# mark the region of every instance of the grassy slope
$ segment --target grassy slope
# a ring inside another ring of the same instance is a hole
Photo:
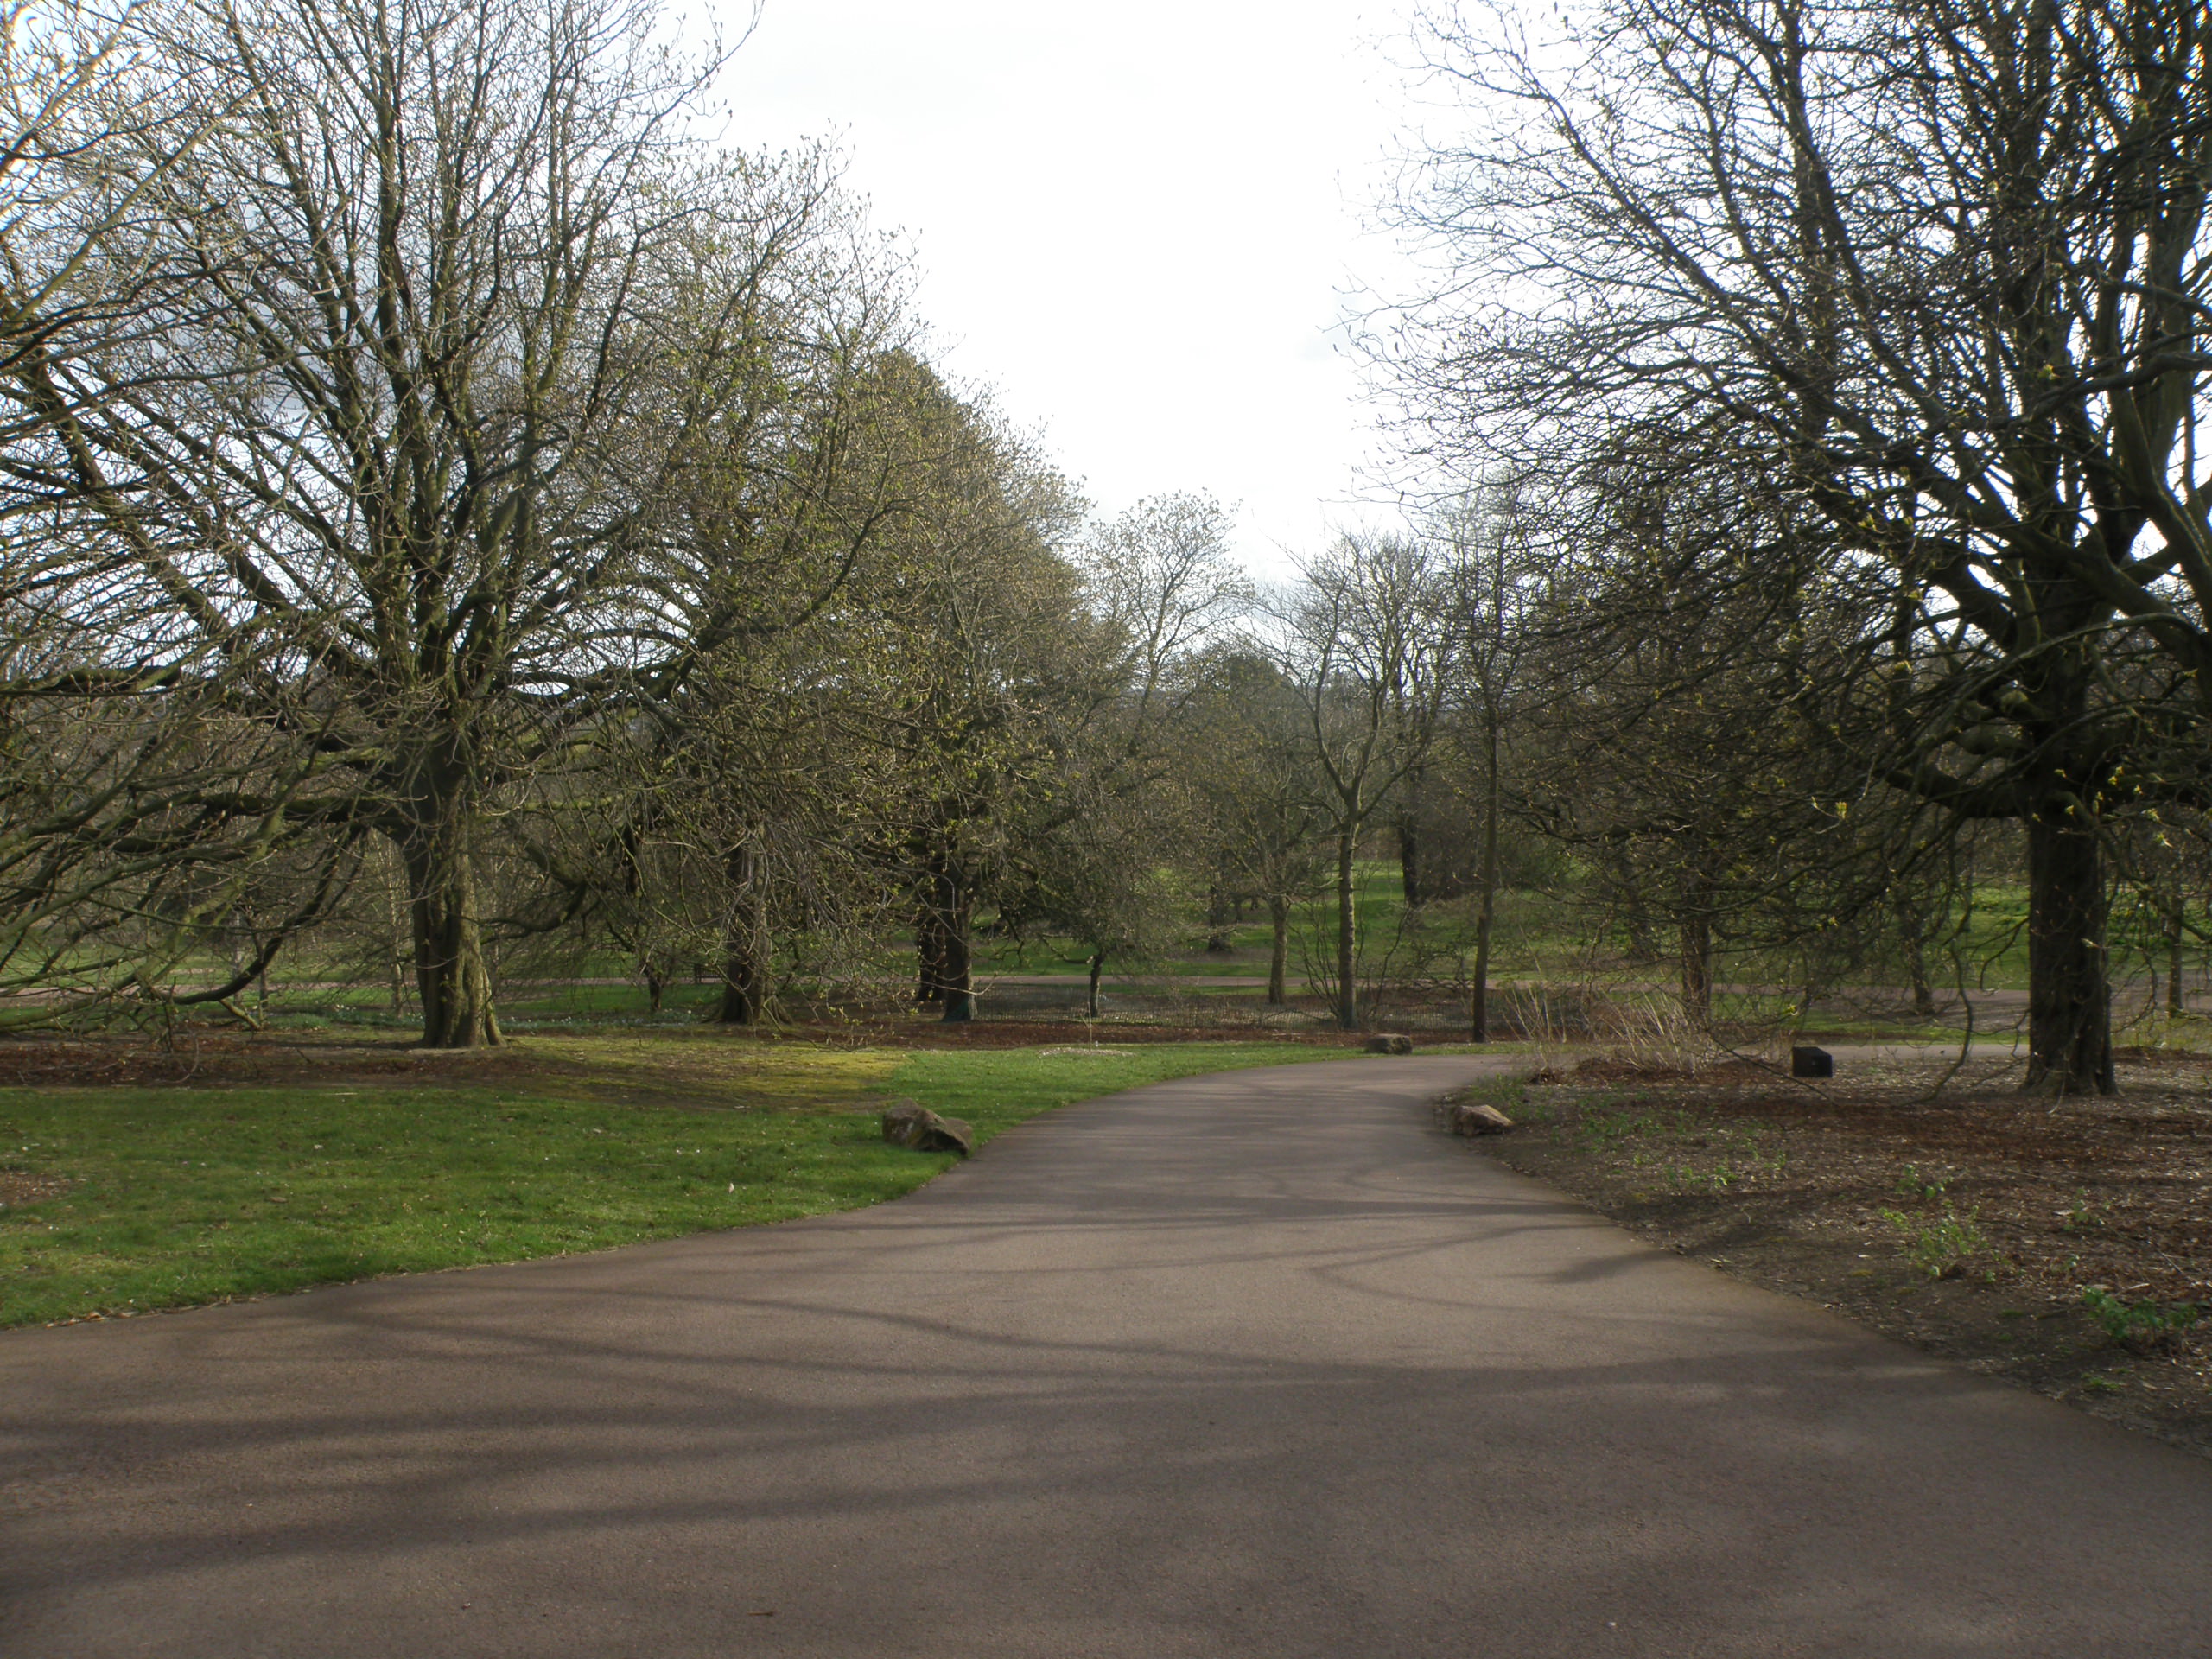
[[[1289,1061],[1339,1058],[1344,1051],[1259,1044],[1149,1046],[1109,1058],[1046,1058],[1035,1052],[839,1050],[674,1035],[532,1039],[518,1046],[535,1065],[511,1079],[480,1082],[368,1077],[272,1086],[0,1090],[0,1170],[69,1182],[61,1196],[0,1210],[0,1326],[144,1312],[372,1276],[607,1248],[639,1240],[857,1208],[911,1192],[951,1160],[884,1145],[874,1111],[882,1099],[905,1095],[973,1122],[981,1139],[1057,1105],[1167,1077]]]

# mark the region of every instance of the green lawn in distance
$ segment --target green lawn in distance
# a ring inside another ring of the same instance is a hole
[[[1036,1051],[832,1050],[807,1046],[637,1038],[531,1041],[523,1046],[553,1063],[512,1084],[373,1077],[269,1086],[19,1088],[0,1090],[0,1170],[70,1183],[61,1196],[0,1210],[0,1326],[119,1316],[369,1277],[610,1248],[642,1240],[857,1208],[907,1193],[952,1160],[886,1146],[874,1112],[885,1099],[906,1096],[974,1122],[980,1139],[1060,1104],[1169,1077],[1287,1062],[1344,1058],[1345,1050],[1266,1043],[1147,1045],[1115,1055],[1050,1056]]]

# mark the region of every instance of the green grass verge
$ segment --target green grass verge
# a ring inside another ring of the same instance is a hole
[[[1628,942],[1619,932],[1592,941],[1599,911],[1571,881],[1559,892],[1509,889],[1498,894],[1491,971],[1500,982],[1537,982],[1560,988],[1669,988],[1675,972],[1662,918],[1653,918],[1662,960],[1637,964],[1621,960]],[[646,1020],[646,994],[627,978],[635,964],[620,955],[592,954],[518,962],[503,982],[502,1013],[513,1028]],[[414,1014],[391,1011],[389,988],[382,983],[331,984],[360,971],[358,965],[308,952],[282,963],[266,1006],[250,993],[239,1001],[280,1029],[310,1027],[333,1021],[367,1028],[413,1029]],[[1193,908],[1153,958],[1112,958],[1109,972],[1140,976],[1140,995],[1174,983],[1185,991],[1219,991],[1210,981],[1265,976],[1270,934],[1263,916],[1253,912],[1228,928],[1229,954],[1205,952],[1204,918]],[[1955,944],[1968,986],[1986,990],[2024,988],[2026,892],[2019,886],[1988,880],[1977,890],[1968,935]],[[987,935],[977,940],[976,971],[986,984],[998,974],[1065,978],[1071,990],[1087,973],[1087,951],[1065,938],[1013,943]],[[2130,893],[2116,899],[2108,944],[2115,976],[2136,983],[2166,968],[2162,919]],[[1363,958],[1371,960],[1397,934],[1405,914],[1400,872],[1390,860],[1361,860],[1357,875]],[[1802,982],[1803,967],[1789,952],[1723,949],[1713,967],[1719,982],[1791,987]],[[1334,897],[1323,893],[1294,907],[1290,974],[1302,982],[1309,957],[1332,952]],[[1472,896],[1465,894],[1427,911],[1417,931],[1447,964],[1471,950]],[[669,988],[661,1019],[677,1027],[708,1010],[721,995],[715,987],[686,984]],[[880,938],[871,969],[890,986],[904,982],[912,971],[912,943],[893,932]],[[1904,971],[1892,953],[1850,976],[1850,982],[1895,988]],[[1949,991],[1954,974],[1947,950],[1931,944],[1929,962],[1940,995]],[[229,960],[210,956],[181,973],[187,982],[219,978]],[[2184,964],[2192,976],[2203,970],[2206,953],[2192,941]],[[1258,1000],[1249,988],[1228,994]]]
[[[296,1289],[311,1285],[560,1254],[861,1207],[909,1192],[953,1160],[886,1146],[874,1115],[881,1100],[905,1095],[973,1122],[981,1140],[1060,1104],[1166,1078],[1285,1062],[1341,1058],[1345,1051],[1268,1044],[1149,1045],[1110,1056],[1048,1057],[1033,1051],[849,1051],[670,1035],[527,1041],[531,1070],[518,1080],[476,1083],[378,1077],[266,1086],[0,1090],[0,1172],[68,1183],[60,1196],[0,1209],[0,1326],[129,1314]]]

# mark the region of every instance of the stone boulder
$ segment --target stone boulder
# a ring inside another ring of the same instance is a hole
[[[964,1157],[974,1152],[973,1127],[963,1120],[941,1116],[909,1099],[901,1099],[885,1109],[881,1115],[881,1133],[887,1142],[920,1152],[954,1152]]]
[[[1376,1054],[1406,1055],[1414,1052],[1414,1045],[1411,1037],[1402,1034],[1378,1034],[1369,1039],[1364,1045],[1364,1052]]]
[[[1468,1137],[1503,1133],[1515,1128],[1513,1122],[1496,1108],[1484,1104],[1461,1102],[1449,1103],[1444,1109],[1446,1124],[1454,1135]]]

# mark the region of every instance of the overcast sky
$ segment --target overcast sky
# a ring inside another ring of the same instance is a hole
[[[722,82],[734,139],[753,145],[836,132],[850,156],[849,182],[872,200],[875,222],[907,232],[924,272],[918,306],[935,333],[938,357],[956,376],[985,381],[1109,512],[1151,493],[1205,489],[1240,505],[1240,553],[1262,571],[1321,544],[1331,525],[1375,516],[1351,504],[1371,439],[1357,376],[1333,334],[1349,284],[1383,280],[1390,245],[1358,231],[1394,133],[1395,79],[1377,46],[1403,27],[1388,6],[1233,0],[1135,0],[1076,4],[1027,0],[772,0]],[[751,9],[743,0],[720,0],[726,30],[741,29]]]

